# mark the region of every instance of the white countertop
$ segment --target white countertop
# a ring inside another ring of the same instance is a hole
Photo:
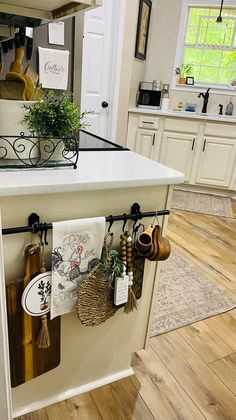
[[[78,167],[76,170],[69,168],[34,170],[17,170],[0,172],[0,196],[27,195],[47,193],[73,192],[77,191],[98,190],[118,188],[137,187],[176,184],[183,182],[184,177],[183,174],[135,153],[130,151],[106,151],[90,152],[82,151],[79,156]]]
[[[179,111],[169,110],[168,111],[148,109],[144,108],[135,107],[131,107],[128,111],[132,113],[146,114],[171,117],[196,119],[214,121],[232,123],[236,123],[236,116],[231,116],[212,114],[206,114],[183,111]]]

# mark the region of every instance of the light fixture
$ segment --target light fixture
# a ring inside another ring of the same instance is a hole
[[[217,16],[216,22],[221,23],[222,21],[222,12],[224,1],[225,0],[221,0],[220,12],[218,18]]]

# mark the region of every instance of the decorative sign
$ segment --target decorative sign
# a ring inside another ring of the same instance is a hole
[[[31,280],[24,290],[21,301],[24,311],[28,314],[32,316],[41,316],[45,314],[50,311],[51,301],[51,272],[46,272],[41,274],[40,274]]]
[[[114,304],[117,306],[126,303],[128,300],[128,293],[129,279],[128,275],[123,275],[125,276],[115,278],[114,298]]]
[[[38,47],[39,51],[39,81],[42,85],[43,88],[57,89],[62,90],[66,90],[68,85],[69,63],[69,51],[65,51]]]

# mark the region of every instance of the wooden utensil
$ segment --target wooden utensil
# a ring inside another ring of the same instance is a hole
[[[23,70],[22,60],[24,56],[24,50],[21,48],[16,48],[15,53],[15,60],[11,63],[10,68],[10,72],[12,72],[22,74]]]
[[[39,77],[38,73],[34,70],[32,66],[29,64],[26,68],[24,74],[30,77],[34,84],[37,84]]]
[[[22,76],[25,80],[26,81],[26,85],[25,96],[26,100],[32,100],[32,99],[34,95],[35,90],[35,86],[32,80],[28,75],[24,74]]]
[[[25,100],[25,91],[26,87],[25,85],[25,81],[22,82],[21,80],[17,81],[14,81],[0,80],[0,97],[1,99],[20,100]]]
[[[149,251],[152,244],[152,234],[155,227],[153,224],[150,224],[145,230],[145,231],[140,234],[136,242],[136,247],[141,253]]]
[[[60,317],[55,318],[50,322],[48,318],[48,327],[50,336],[51,346],[46,349],[38,349],[36,342],[41,326],[41,317],[31,317],[23,311],[21,304],[21,299],[24,288],[29,282],[33,278],[40,272],[40,249],[36,249],[34,254],[30,255],[28,246],[26,253],[27,258],[26,275],[24,279],[20,279],[7,285],[6,290],[7,302],[8,324],[9,345],[10,359],[11,383],[13,388],[40,375],[58,366],[60,362]]]

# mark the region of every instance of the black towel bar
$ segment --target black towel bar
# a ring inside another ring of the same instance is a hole
[[[125,214],[112,216],[112,215],[106,217],[106,222],[112,222],[128,220],[134,220],[132,221],[140,220],[145,217],[165,216],[170,214],[170,210],[166,209],[166,210],[155,211],[143,212],[140,211],[140,206],[138,203],[134,203],[131,208],[131,214]],[[39,223],[39,217],[36,213],[32,213],[29,217],[29,226],[24,226],[9,228],[2,228],[2,235],[5,235],[21,233],[30,232],[34,233],[41,232],[52,229],[53,226],[52,223]]]

